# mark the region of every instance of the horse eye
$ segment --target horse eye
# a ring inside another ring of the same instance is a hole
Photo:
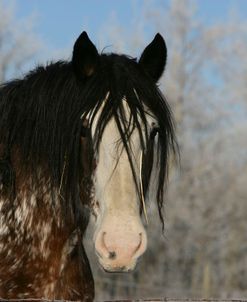
[[[154,139],[156,135],[159,131],[159,129],[160,128],[156,127],[152,129],[150,135],[150,139]]]

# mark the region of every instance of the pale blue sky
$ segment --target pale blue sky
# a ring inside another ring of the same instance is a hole
[[[16,13],[18,18],[23,18],[33,14],[35,15],[35,31],[47,45],[51,49],[61,49],[69,47],[72,42],[79,34],[83,30],[87,30],[94,41],[100,29],[113,13],[116,15],[119,22],[123,27],[128,27],[134,11],[138,15],[138,8],[143,5],[144,0],[55,0],[14,0],[16,4]],[[230,8],[236,8],[240,13],[243,18],[247,18],[247,0],[196,0],[198,7],[198,14],[208,23],[213,23],[226,18]],[[169,0],[148,0],[155,5],[169,5]]]

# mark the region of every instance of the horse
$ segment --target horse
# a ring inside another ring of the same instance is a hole
[[[175,128],[171,110],[164,96],[159,89],[157,84],[164,71],[167,57],[167,49],[163,37],[158,33],[142,53],[139,60],[130,56],[113,53],[99,53],[86,32],[82,32],[74,44],[71,60],[54,62],[39,66],[22,77],[2,84],[0,88],[0,297],[7,299],[41,298],[90,301],[94,300],[94,282],[88,259],[83,244],[83,238],[91,216],[94,221],[95,232],[93,238],[96,253],[100,264],[106,272],[127,272],[134,269],[139,258],[145,252],[147,245],[147,237],[145,229],[146,203],[155,200],[162,225],[164,221],[162,213],[164,194],[167,181],[169,155],[176,152]]]

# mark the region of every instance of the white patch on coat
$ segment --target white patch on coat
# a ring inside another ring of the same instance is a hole
[[[34,191],[30,194],[29,192],[24,192],[22,196],[18,195],[13,202],[12,207],[7,214],[4,209],[5,203],[9,203],[9,200],[0,199],[0,236],[8,240],[10,245],[13,239],[10,236],[10,226],[16,230],[14,239],[16,244],[21,244],[26,240],[36,237],[39,243],[38,246],[31,245],[29,250],[30,254],[33,259],[41,254],[46,259],[50,253],[50,248],[48,242],[51,236],[52,228],[52,222],[54,223],[60,224],[59,217],[60,207],[58,197],[53,202],[49,191],[48,193],[44,185],[43,191],[39,189],[39,193]],[[40,219],[40,217],[35,217],[35,212],[37,216],[37,198],[39,197],[40,191],[47,192],[42,195],[42,209],[50,209],[51,216],[44,220]],[[5,248],[2,242],[0,242],[0,247],[2,251]],[[14,263],[12,268],[15,268],[19,263]],[[51,210],[55,207],[54,211]]]
[[[61,264],[59,274],[60,275],[62,274],[65,267],[67,263],[68,256],[70,255],[73,250],[75,246],[78,241],[78,233],[77,235],[78,230],[77,229],[73,232],[72,232],[64,245],[62,252],[62,254],[60,262]]]

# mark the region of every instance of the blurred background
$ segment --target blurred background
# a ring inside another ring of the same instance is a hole
[[[89,230],[86,240],[87,247],[96,283],[96,300],[124,298],[156,298],[160,297],[187,298],[247,298],[247,0],[199,0],[195,1],[185,0],[124,0],[115,1],[77,0],[24,0],[8,1],[0,0],[0,82],[20,76],[37,65],[60,59],[70,60],[74,41],[82,30],[86,30],[99,51],[127,53],[137,58],[158,31],[164,36],[168,47],[168,63],[165,74],[160,82],[160,87],[166,96],[173,110],[177,126],[177,133],[181,155],[181,167],[172,167],[165,205],[165,235],[163,235],[154,203],[148,206],[149,226],[148,224],[149,248],[134,274],[110,275],[102,272],[92,251],[92,238]]]

